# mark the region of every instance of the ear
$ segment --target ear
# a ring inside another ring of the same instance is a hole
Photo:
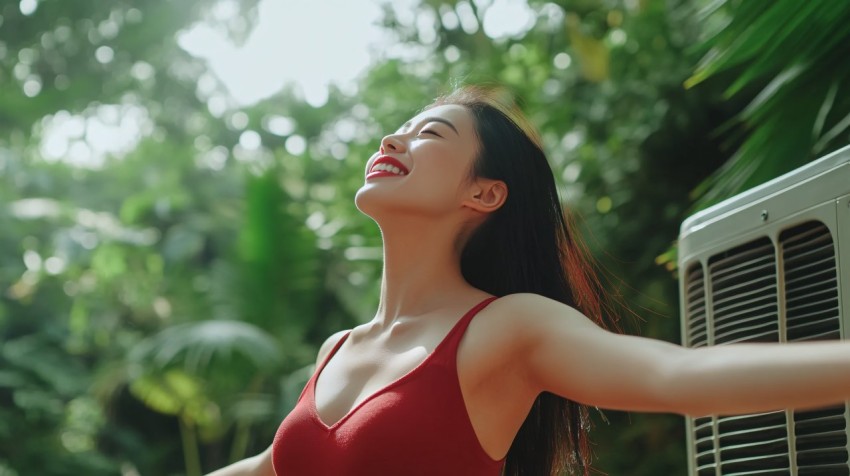
[[[508,194],[508,190],[506,185],[503,181],[483,178],[479,178],[469,187],[469,193],[462,203],[463,206],[482,213],[490,213],[499,209],[504,203]]]

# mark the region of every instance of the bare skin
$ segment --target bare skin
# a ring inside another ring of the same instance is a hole
[[[837,403],[850,398],[850,344],[839,342],[784,345],[756,344],[689,349],[657,340],[613,334],[598,327],[576,309],[536,294],[514,294],[497,299],[474,317],[458,348],[457,365],[462,394],[473,428],[485,453],[495,460],[504,457],[537,395],[545,391],[600,408],[694,415],[748,413],[786,408],[808,408]],[[459,253],[465,235],[505,201],[508,191],[502,182],[484,179],[464,180],[477,148],[472,117],[460,106],[439,106],[415,117],[406,127],[382,140],[383,151],[410,168],[409,176],[369,179],[357,195],[357,206],[379,224],[384,238],[384,270],[378,311],[372,320],[355,328],[324,369],[316,382],[316,406],[323,423],[332,426],[360,403],[421,363],[466,311],[490,295],[467,284],[461,275]],[[241,472],[221,470],[214,476],[273,475],[268,449]],[[332,335],[321,347],[317,362],[321,363],[345,332]],[[441,123],[426,120],[435,116],[450,122],[456,131]],[[368,172],[377,155],[367,163]]]

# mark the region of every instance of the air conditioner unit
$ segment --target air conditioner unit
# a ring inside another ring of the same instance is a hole
[[[679,269],[683,344],[689,348],[743,342],[784,342],[846,338],[850,323],[850,146],[689,217],[682,223],[679,241]],[[848,438],[850,422],[847,405],[813,411],[780,411],[747,415],[688,418],[686,424],[690,475],[850,475]]]

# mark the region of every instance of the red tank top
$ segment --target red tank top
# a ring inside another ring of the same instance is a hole
[[[315,406],[315,387],[318,376],[348,336],[342,337],[309,380],[292,412],[284,419],[275,436],[272,451],[273,465],[277,476],[375,476],[390,475],[499,476],[505,459],[494,461],[481,447],[467,414],[458,379],[456,359],[459,342],[473,316],[496,298],[491,297],[476,305],[461,318],[425,360],[406,374],[368,397],[330,427],[321,421]]]

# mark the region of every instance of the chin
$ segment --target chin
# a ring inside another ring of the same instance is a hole
[[[379,223],[381,218],[384,218],[395,213],[405,213],[398,207],[399,203],[398,196],[394,197],[389,194],[380,193],[378,190],[371,190],[367,187],[363,187],[356,192],[354,203],[357,209],[362,213]]]
[[[452,209],[451,204],[439,199],[435,200],[434,195],[424,196],[415,190],[406,189],[400,190],[387,187],[372,187],[367,183],[356,192],[354,202],[358,210],[379,223],[383,219],[389,219],[402,217],[407,218],[420,217],[430,219],[446,216]]]
[[[364,214],[375,219],[380,210],[387,207],[382,206],[380,202],[385,202],[386,200],[375,196],[374,190],[370,190],[365,184],[355,194],[354,202],[357,209]]]

